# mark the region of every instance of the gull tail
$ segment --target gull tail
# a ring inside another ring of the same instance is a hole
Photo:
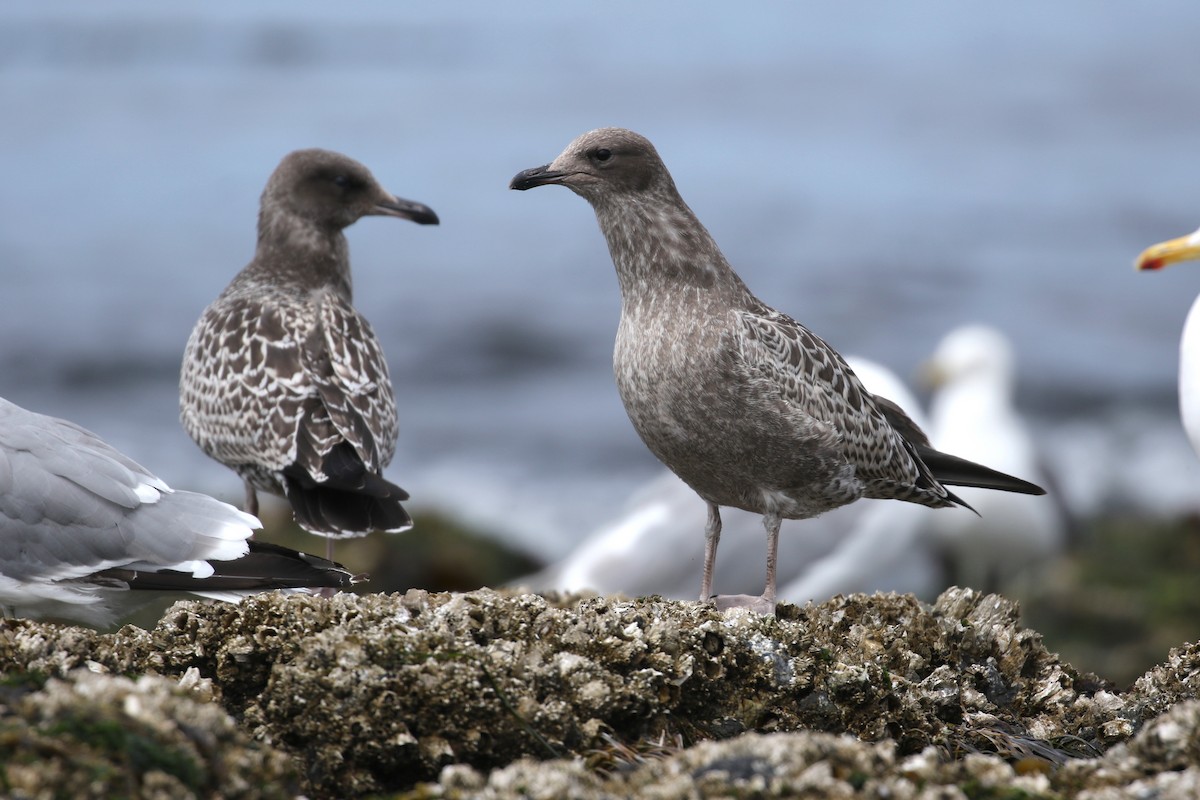
[[[397,486],[376,476],[373,481],[385,487],[380,494],[340,489],[323,484],[306,487],[285,474],[285,489],[297,523],[309,532],[334,538],[362,535],[372,531],[401,532],[410,529],[413,524],[412,517],[399,501],[409,496]]]
[[[405,490],[366,468],[362,461],[348,444],[342,443],[327,453],[320,465],[320,470],[327,478],[317,482],[307,469],[296,463],[282,470],[285,492],[298,524],[307,531],[332,538],[364,535],[370,531],[402,532],[412,528],[412,518],[400,502],[410,497]]]

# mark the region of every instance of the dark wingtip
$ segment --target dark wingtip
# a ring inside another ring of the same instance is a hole
[[[236,559],[227,561],[211,560],[215,573],[207,578],[197,578],[191,573],[166,570],[155,572],[111,570],[99,574],[115,577],[127,583],[130,589],[141,590],[194,592],[253,592],[281,589],[347,588],[356,582],[355,577],[341,565],[314,555],[258,540],[249,540],[249,553]]]
[[[539,186],[560,182],[565,173],[549,170],[549,164],[524,170],[513,177],[509,185],[510,189],[522,191]]]
[[[262,559],[264,566],[270,564],[273,570],[268,580],[280,584],[280,588],[345,588],[357,582],[355,576],[338,563],[312,554],[257,540],[249,540],[250,556]],[[217,563],[218,573],[222,571],[223,564]]]
[[[918,446],[915,449],[919,458],[930,470],[937,481],[944,485],[982,488],[1031,495],[1046,495],[1046,490],[1040,486],[1030,482],[964,459],[941,452],[929,447]]]

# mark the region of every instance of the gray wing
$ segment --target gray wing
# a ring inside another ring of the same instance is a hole
[[[31,412],[0,399],[0,574],[16,581],[79,578],[117,565],[140,569],[174,569],[204,574],[213,571],[204,559],[228,560],[248,552],[246,541],[259,521],[209,496],[172,491],[164,482],[83,428],[68,422]]]
[[[927,443],[920,431],[895,405],[869,393],[842,357],[828,344],[788,316],[766,308],[761,312],[742,312],[738,317],[741,324],[740,355],[744,368],[763,377],[778,390],[785,401],[799,411],[829,426],[837,434],[844,459],[856,467],[856,475],[868,485],[867,496],[906,496],[912,491],[929,496],[917,501],[937,504],[948,495],[916,455],[914,446],[889,423],[889,414],[897,413]]]
[[[342,440],[350,444],[370,472],[379,473],[393,458],[398,426],[396,405],[387,365],[382,349],[369,323],[348,303],[337,295],[325,294],[319,306],[316,323],[306,339],[302,354],[303,363],[318,391],[326,415]],[[319,456],[329,453],[327,448]]]

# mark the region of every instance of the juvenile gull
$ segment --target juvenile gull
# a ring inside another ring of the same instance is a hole
[[[1198,296],[1187,314],[1180,343],[1180,359],[1178,385],[1180,409],[1183,426],[1194,450],[1200,455],[1200,296]],[[1135,268],[1140,271],[1155,271],[1178,262],[1200,260],[1200,229],[1189,235],[1176,238],[1151,246],[1141,253],[1135,263]]]
[[[0,398],[0,609],[15,615],[77,620],[95,626],[106,625],[150,593],[141,590],[193,593],[227,600],[268,589],[339,588],[351,585],[351,575],[337,564],[282,547],[248,540],[259,520],[207,495],[172,490],[167,484],[92,433],[72,423],[32,412]]]
[[[180,384],[182,425],[205,453],[236,471],[245,480],[247,512],[257,513],[257,490],[286,496],[299,526],[331,539],[362,535],[373,530],[397,532],[411,528],[411,518],[401,503],[409,494],[381,476],[394,453],[397,434],[397,413],[386,361],[369,323],[353,308],[348,245],[342,230],[367,214],[391,216],[425,224],[438,224],[436,213],[423,204],[397,198],[384,190],[364,166],[344,155],[312,148],[288,154],[270,177],[261,198],[256,255],[200,317],[186,345]]]
[[[521,190],[549,184],[565,185],[591,203],[615,265],[623,299],[614,353],[614,372],[621,397],[634,427],[651,451],[706,501],[709,510],[700,599],[708,599],[721,527],[720,506],[730,506],[762,514],[767,535],[766,586],[762,596],[731,595],[715,598],[719,608],[742,605],[770,614],[775,604],[778,532],[781,520],[809,518],[864,497],[902,500],[936,508],[964,505],[945,485],[967,485],[1030,493],[1044,493],[1038,486],[934,450],[918,427],[891,401],[870,394],[836,351],[791,318],[766,306],[749,292],[679,194],[670,175],[650,141],[631,131],[606,127],[575,139],[551,164],[519,172],[509,186]]]

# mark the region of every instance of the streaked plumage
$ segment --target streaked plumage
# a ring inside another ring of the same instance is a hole
[[[31,412],[0,398],[0,608],[14,615],[71,619],[94,625],[107,624],[146,590],[190,592],[225,599],[274,588],[341,588],[351,584],[351,574],[332,562],[273,545],[246,541],[260,524],[257,519],[206,495],[176,490],[90,432],[70,422]]]
[[[348,247],[343,229],[365,215],[387,215],[435,225],[439,220],[427,206],[395,197],[383,190],[364,166],[340,154],[322,150],[300,150],[286,156],[270,178],[262,196],[255,257],[204,312],[188,340],[181,373],[181,419],[186,430],[208,455],[234,469],[246,482],[248,511],[257,512],[256,490],[287,496],[298,524],[314,533],[329,537],[360,536],[372,530],[401,531],[411,527],[411,519],[401,504],[409,495],[381,475],[394,454],[397,434],[397,411],[384,353],[368,322],[353,308]]]
[[[537,590],[593,591],[638,596],[657,594],[676,599],[695,598],[695,574],[704,554],[703,540],[696,533],[705,526],[705,508],[690,488],[666,468],[662,473],[636,491],[618,517],[605,523],[562,560],[515,583]],[[842,506],[804,524],[804,533],[780,552],[777,566],[778,600],[799,603],[824,600],[838,593],[887,591],[912,592],[931,599],[939,589],[940,564],[931,549],[923,546],[919,530],[928,517],[941,517],[911,503],[901,506],[879,500],[867,500]],[[724,556],[716,566],[714,581],[737,592],[758,591],[762,577],[762,559],[759,549],[763,533],[760,516],[737,508],[722,509],[722,543]],[[847,361],[869,391],[898,399],[906,409],[919,412],[915,398],[899,378],[884,366],[859,358],[847,357]]]
[[[894,403],[869,393],[835,350],[791,318],[765,305],[751,294],[683,200],[651,142],[631,131],[608,127],[579,136],[553,163],[517,174],[510,187],[522,189],[561,183],[589,201],[605,236],[621,287],[622,311],[614,354],[614,369],[620,394],[634,427],[652,452],[708,502],[707,549],[700,597],[708,598],[721,525],[719,506],[731,506],[763,514],[768,540],[766,589],[761,597],[718,597],[718,605],[747,605],[764,612],[774,608],[778,529],[782,518],[808,518],[864,497],[904,500],[940,509],[959,502],[945,484],[972,485],[1035,493],[1043,491],[1034,485],[935,451],[919,428]]]

